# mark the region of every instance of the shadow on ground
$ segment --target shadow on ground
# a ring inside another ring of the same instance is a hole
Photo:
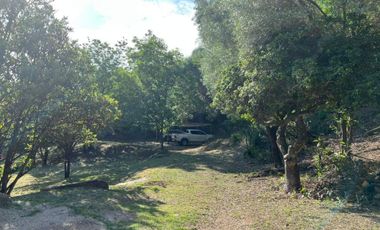
[[[96,219],[106,224],[115,227],[115,224],[126,227],[136,225],[151,228],[155,228],[154,224],[143,218],[136,218],[140,213],[144,213],[144,215],[159,216],[165,215],[165,213],[159,210],[158,206],[163,204],[163,202],[151,199],[140,186],[135,188],[121,189],[112,189],[108,191],[97,189],[82,189],[78,188],[74,189],[66,190],[43,192],[38,192],[17,197],[16,200],[22,205],[30,202],[35,205],[42,204],[54,207],[66,206],[72,209],[77,214]]]
[[[184,170],[188,172],[209,169],[224,173],[246,173],[252,171],[252,165],[247,164],[241,154],[230,150],[208,149],[201,146],[170,146],[163,152],[154,146],[150,148],[128,148],[134,151],[116,153],[111,151],[109,155],[90,154],[86,157],[80,156],[72,166],[72,174],[69,182],[63,179],[63,164],[34,169],[30,174],[36,181],[17,187],[18,192],[25,195],[20,195],[14,198],[21,203],[30,203],[34,205],[42,204],[55,207],[66,206],[72,209],[77,213],[85,216],[94,218],[114,227],[118,224],[123,227],[130,226],[138,226],[144,228],[153,228],[157,227],[147,218],[143,216],[164,216],[165,214],[159,207],[163,202],[149,197],[146,192],[146,187],[156,189],[157,185],[144,184],[143,186],[113,186],[129,181],[139,173],[147,169],[160,168]],[[93,189],[73,189],[43,192],[39,190],[48,186],[96,179],[106,181],[112,186],[109,191]],[[119,213],[114,217],[109,217],[108,213]]]

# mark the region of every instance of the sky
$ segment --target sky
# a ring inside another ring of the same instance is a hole
[[[90,39],[99,39],[113,44],[119,40],[126,39],[130,42],[134,36],[143,37],[149,29],[157,36],[165,40],[170,49],[178,48],[185,56],[189,56],[193,50],[198,46],[198,31],[193,19],[195,11],[193,0],[54,0],[53,5],[59,18],[66,16],[70,26],[73,30],[71,37],[81,42],[86,42]]]

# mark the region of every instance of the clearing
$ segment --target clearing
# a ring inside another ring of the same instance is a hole
[[[231,147],[225,142],[220,141],[206,146],[185,148],[172,146],[165,153],[159,153],[157,146],[151,143],[139,144],[123,144],[107,143],[108,147],[118,145],[115,151],[105,151],[103,155],[95,154],[80,158],[73,166],[71,182],[99,179],[107,181],[111,186],[109,191],[94,189],[76,189],[40,192],[40,189],[50,185],[64,184],[62,165],[39,168],[24,177],[18,185],[13,194],[14,205],[7,209],[0,209],[0,229],[7,229],[139,229],[380,229],[380,210],[360,209],[339,201],[321,201],[284,194],[282,187],[283,177],[253,177],[254,171],[259,167],[246,162],[241,149]]]

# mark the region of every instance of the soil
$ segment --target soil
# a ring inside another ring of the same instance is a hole
[[[52,230],[50,229],[59,230],[102,230],[106,229],[105,225],[98,221],[78,215],[75,215],[69,208],[65,207],[56,207],[40,206],[33,210],[0,209],[0,221],[1,225],[0,228],[6,230]]]

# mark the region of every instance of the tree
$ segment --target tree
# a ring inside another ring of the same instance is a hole
[[[197,5],[196,20],[199,26],[200,32],[202,39],[203,51],[203,55],[201,67],[205,84],[209,92],[215,99],[215,95],[218,94],[217,85],[224,71],[228,71],[228,69],[239,64],[241,53],[250,52],[250,49],[244,45],[241,39],[242,34],[239,34],[251,27],[250,21],[252,18],[252,6],[255,6],[251,2],[237,1],[208,1],[198,0]],[[283,167],[282,156],[276,143],[275,134],[279,127],[275,125],[271,126],[265,125],[266,135],[271,146],[271,152],[276,167]],[[248,15],[244,15],[247,24],[243,26],[241,21],[237,22],[243,12]],[[232,108],[237,105],[233,102]],[[251,119],[247,119],[251,122],[255,121]],[[237,112],[233,109],[229,111]],[[227,114],[232,115],[231,112]]]
[[[94,69],[87,50],[77,46],[72,46],[72,55],[70,56],[71,64],[65,75],[66,81],[64,87],[57,88],[57,92],[58,96],[52,100],[51,111],[51,115],[55,121],[49,130],[49,135],[51,140],[64,154],[64,172],[65,178],[70,178],[71,164],[75,147],[79,144],[84,144],[95,140],[97,133],[109,125],[119,117],[120,113],[117,107],[117,101],[111,97],[100,92],[98,83],[95,78]]]
[[[209,111],[209,107],[210,101],[207,94],[207,90],[203,84],[202,79],[202,75],[200,71],[199,67],[194,61],[192,57],[190,57],[182,61],[181,65],[177,66],[179,67],[178,76],[174,86],[170,95],[171,106],[172,110],[175,115],[175,122],[185,122],[194,118],[194,115],[201,114],[207,114]]]
[[[68,34],[69,30],[65,20],[57,20],[54,16],[53,9],[47,1],[28,1],[20,0],[12,1],[2,0],[0,6],[0,85],[1,89],[0,94],[1,101],[0,106],[1,113],[0,120],[0,142],[2,159],[1,170],[0,192],[10,194],[19,179],[34,167],[36,154],[39,148],[43,145],[42,141],[54,119],[48,115],[50,100],[56,96],[56,89],[65,85],[67,79],[62,78],[70,61],[67,57],[70,52],[68,48],[69,44]]]
[[[144,125],[141,119],[142,109],[142,89],[138,77],[134,76],[127,67],[127,45],[126,41],[121,41],[113,46],[105,42],[97,40],[93,40],[85,47],[90,56],[91,62],[94,67],[95,75],[95,80],[101,92],[114,98],[118,101],[119,107],[122,113],[120,120],[116,124],[115,122],[114,130],[116,134],[125,133],[125,130],[138,129],[142,129]]]
[[[378,59],[380,52],[379,34],[380,30],[377,24],[379,8],[379,4],[372,1],[348,1],[337,1],[325,3],[322,9],[326,12],[326,17],[325,24],[328,29],[321,45],[326,52],[320,57],[321,61],[322,70],[328,77],[334,90],[331,91],[332,95],[329,99],[329,108],[335,112],[341,139],[341,153],[350,155],[350,146],[353,141],[353,127],[356,119],[355,114],[363,108],[367,106],[371,106],[378,107],[379,95],[378,91],[379,83],[379,64]]]
[[[104,94],[111,95],[115,92],[114,87],[121,81],[120,74],[119,70],[126,65],[126,57],[127,41],[120,41],[114,46],[112,46],[106,42],[103,42],[99,40],[91,40],[85,47],[89,54],[93,65],[95,69],[95,76],[100,92]]]
[[[141,117],[157,131],[160,140],[161,148],[163,148],[163,135],[164,129],[171,125],[175,119],[176,115],[172,109],[173,107],[173,97],[171,97],[173,93],[176,89],[175,85],[179,77],[179,66],[181,65],[182,57],[177,51],[169,51],[167,47],[162,40],[158,38],[149,32],[143,39],[134,38],[134,47],[129,50],[129,64],[132,71],[132,75],[137,77],[142,90],[142,96],[141,100],[143,108],[143,112]]]
[[[359,8],[360,4],[367,6],[364,1],[357,3],[353,1],[288,1],[274,1],[270,3],[266,1],[226,1],[232,25],[234,44],[239,51],[237,64],[226,68],[221,79],[217,82],[217,86],[214,103],[226,113],[236,113],[269,127],[278,127],[277,134],[277,144],[284,156],[285,170],[287,181],[287,191],[297,191],[301,188],[298,164],[299,154],[304,147],[306,139],[307,125],[304,120],[305,116],[331,104],[342,103],[342,98],[348,96],[350,91],[358,92],[359,81],[366,84],[370,83],[365,76],[377,76],[377,48],[378,32],[372,32],[371,35],[364,31],[377,31],[372,23],[365,22],[363,15],[349,13],[348,8],[353,7],[356,12],[364,12]],[[367,65],[371,67],[372,72],[368,75],[362,70],[359,64],[361,57],[366,61],[363,67]],[[295,138],[288,135],[287,127],[293,127],[296,131]],[[344,35],[342,40],[341,28],[345,28],[351,35]],[[353,16],[351,21],[337,20],[339,15],[346,19]],[[358,44],[351,49],[353,40]],[[335,46],[333,41],[339,42],[341,45]],[[365,50],[371,46],[372,51]],[[341,53],[334,57],[335,52]],[[340,49],[342,45],[346,48]]]
[[[85,144],[95,141],[97,133],[111,123],[117,118],[118,114],[115,100],[106,96],[96,95],[96,92],[89,92],[84,90],[79,94],[75,93],[72,91],[65,89],[70,94],[66,100],[60,101],[59,116],[57,124],[51,129],[50,134],[53,138],[54,142],[58,148],[62,150],[64,158],[64,177],[69,179],[71,170],[71,163],[73,159],[74,150],[78,144]]]
[[[203,76],[204,83],[207,88],[209,93],[213,96],[215,93],[216,84],[222,72],[225,68],[238,63],[238,52],[239,52],[235,38],[234,29],[230,7],[230,1],[216,0],[212,1],[204,0],[196,0],[196,12],[195,19],[198,25],[201,38],[202,38],[202,63],[200,66]]]
[[[22,0],[2,0],[0,6],[0,115],[0,142],[1,158],[0,163],[1,169],[0,192],[10,194],[20,178],[36,166],[36,156],[40,149],[52,144],[51,136],[54,129],[63,125],[61,117],[68,111],[73,113],[77,112],[74,108],[62,107],[66,95],[74,96],[76,92],[72,91],[76,87],[84,98],[83,102],[90,102],[89,96],[93,95],[99,98],[99,93],[88,94],[84,92],[81,86],[85,87],[83,77],[89,76],[87,66],[79,64],[82,53],[76,44],[68,39],[68,35],[70,31],[65,20],[59,20],[55,18],[53,9],[49,1],[39,0],[28,1]],[[79,98],[71,98],[71,104]],[[90,106],[99,106],[100,112],[102,107],[93,103]],[[66,120],[67,123],[76,122],[72,120]],[[95,88],[87,88],[92,91]]]

